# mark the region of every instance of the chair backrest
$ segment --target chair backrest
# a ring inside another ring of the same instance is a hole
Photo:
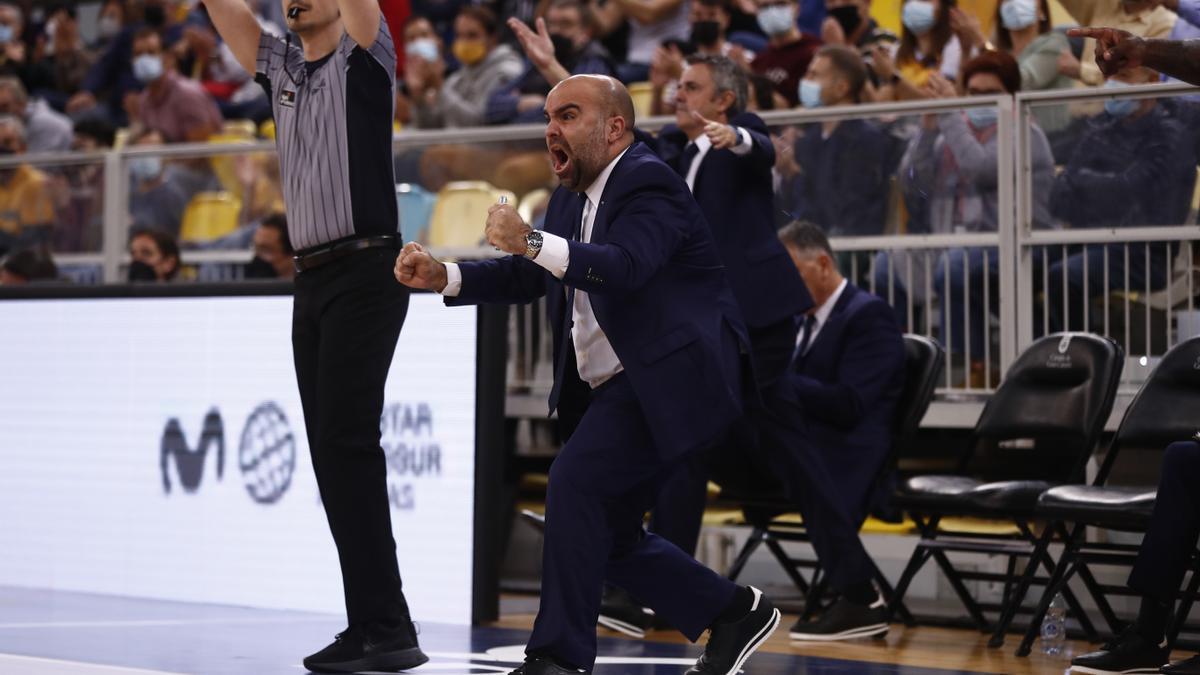
[[[627,88],[635,109],[635,117],[638,119],[644,119],[652,116],[653,93],[653,85],[649,82],[636,82],[628,84]]]
[[[924,336],[906,333],[903,337],[906,357],[906,376],[904,389],[895,413],[893,447],[897,447],[908,441],[915,432],[931,404],[936,386],[944,367],[944,351],[935,341]]]
[[[238,228],[241,206],[241,200],[226,192],[199,192],[188,203],[183,216],[179,240],[183,242],[196,243],[206,243],[230,234]]]
[[[985,444],[1004,459],[997,465],[998,473],[984,473],[990,479],[1009,477],[1044,477],[1059,480],[1080,480],[1088,457],[1095,447],[1112,408],[1124,360],[1123,349],[1112,339],[1088,333],[1058,333],[1038,339],[1013,363],[1000,386],[989,399],[975,428],[976,445],[973,455],[964,459],[964,470],[974,464]],[[1023,453],[1029,461],[1018,461]]]
[[[438,193],[429,224],[429,244],[433,246],[443,246],[470,247],[479,245],[482,241],[488,209],[502,196],[507,197],[510,204],[516,205],[515,194],[500,190],[485,182],[479,181],[448,182]]]
[[[1178,344],[1166,353],[1151,373],[1126,410],[1117,432],[1096,478],[1096,484],[1103,484],[1107,482],[1119,452],[1133,449],[1161,451],[1173,442],[1191,439],[1200,429],[1200,337],[1194,337]]]

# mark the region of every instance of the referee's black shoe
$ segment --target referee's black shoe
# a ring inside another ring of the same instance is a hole
[[[581,669],[567,668],[558,664],[549,658],[541,656],[530,657],[519,667],[508,675],[588,675],[590,672]]]
[[[693,667],[688,670],[684,675],[735,675],[743,666],[745,662],[770,636],[777,628],[781,620],[781,613],[757,588],[749,587],[754,596],[751,608],[744,618],[735,622],[714,624],[710,630],[710,635],[704,652]]]
[[[334,642],[320,651],[305,658],[302,665],[310,671],[320,673],[351,673],[361,671],[401,671],[417,667],[429,660],[418,646],[415,626],[411,621],[405,620],[395,624],[376,624],[354,625],[336,636]]]

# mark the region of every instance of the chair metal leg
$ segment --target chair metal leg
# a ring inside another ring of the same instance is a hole
[[[895,614],[902,605],[904,596],[913,579],[928,560],[931,554],[930,550],[918,544],[914,550],[906,567],[898,581],[896,586],[888,601],[888,609],[887,622],[891,623]]]
[[[752,531],[750,536],[737,555],[728,572],[727,577],[730,581],[736,581],[744,569],[753,554],[763,542],[766,533],[764,528],[755,526]]]
[[[1013,594],[1005,601],[1002,615],[988,644],[991,648],[997,648],[1003,645],[1005,636],[1028,592],[1039,566],[1040,552],[1046,551],[1054,537],[1054,529],[1048,526],[1035,545],[1035,550],[1029,557],[1028,562]]]
[[[1106,595],[1085,561],[1079,560],[1077,574],[1084,583],[1089,593],[1093,597],[1102,616],[1108,625],[1111,632],[1117,634],[1122,630],[1126,622],[1122,622],[1116,615],[1109,602]],[[1099,640],[1099,635],[1087,614],[1081,606],[1077,609],[1072,607],[1089,641],[1095,642]],[[1064,593],[1064,597],[1070,602],[1072,597]]]
[[[896,596],[896,592],[886,577],[872,560],[872,566],[874,574],[874,580],[883,594],[886,601],[891,605],[892,599]],[[911,613],[903,602],[899,601],[896,606],[895,611],[899,618],[908,628],[916,625],[915,617]]]
[[[989,623],[983,613],[982,609],[966,587],[958,571],[949,560],[945,552],[941,550],[933,550],[932,555],[934,560],[942,570],[951,586],[981,632],[990,632],[991,628]]]
[[[793,583],[802,594],[807,594],[810,588],[809,584],[801,575],[791,559],[778,541],[767,533],[764,539],[764,543],[780,564]]]

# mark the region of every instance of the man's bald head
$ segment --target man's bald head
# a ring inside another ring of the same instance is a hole
[[[564,87],[586,93],[604,117],[620,117],[624,119],[626,131],[631,135],[635,122],[635,111],[631,95],[625,86],[618,80],[610,76],[591,74],[572,75],[561,81],[554,89]]]

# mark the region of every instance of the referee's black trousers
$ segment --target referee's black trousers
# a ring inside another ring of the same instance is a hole
[[[392,277],[396,250],[372,247],[296,275],[292,337],[296,371],[314,471],[340,562],[348,620],[351,625],[373,622],[393,622],[408,617],[391,528],[385,459],[380,443],[384,386],[409,302],[409,292]]]

